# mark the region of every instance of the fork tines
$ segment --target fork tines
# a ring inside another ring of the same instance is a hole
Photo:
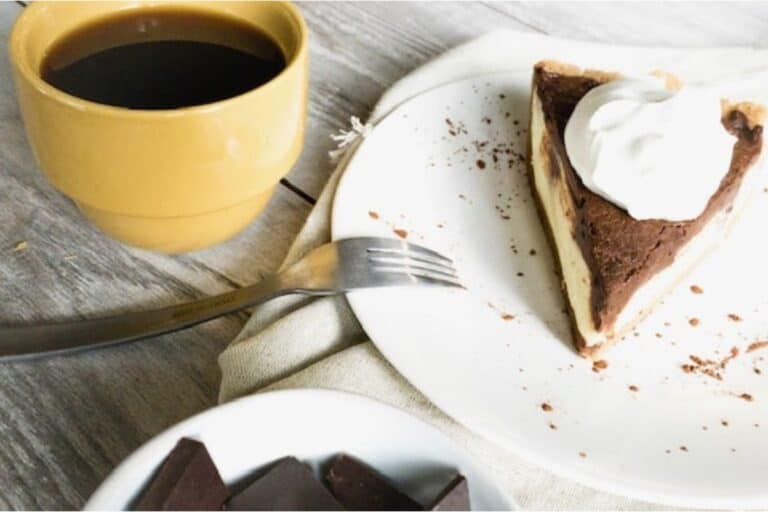
[[[430,284],[436,284],[447,286],[463,287],[458,276],[452,260],[433,250],[414,244],[397,240],[391,240],[391,243],[381,247],[373,246],[367,249],[369,261],[373,264],[373,271],[408,275],[418,281]]]

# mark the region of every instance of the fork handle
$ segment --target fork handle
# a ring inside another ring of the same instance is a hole
[[[0,327],[0,360],[28,358],[73,352],[102,347],[163,334],[179,330],[249,307],[254,306],[283,295],[294,293],[318,295],[322,293],[302,289],[286,288],[277,276],[270,276],[257,284],[190,302],[149,311],[126,313],[108,317],[87,320],[37,325]]]

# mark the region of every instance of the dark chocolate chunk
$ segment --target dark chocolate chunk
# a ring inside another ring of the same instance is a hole
[[[182,438],[165,460],[159,470],[134,506],[134,510],[220,510],[228,495],[227,489],[205,446],[198,441]]]
[[[423,510],[421,505],[399,490],[382,475],[362,462],[347,455],[341,454],[334,460],[326,476],[326,481],[333,494],[346,509],[355,510]]]
[[[471,509],[470,504],[469,489],[466,479],[461,475],[457,475],[440,493],[433,502],[427,509],[435,511],[463,511]]]
[[[331,494],[314,475],[310,467],[293,457],[286,457],[278,461],[262,475],[240,492],[231,498],[227,504],[227,510],[344,510],[342,506]]]

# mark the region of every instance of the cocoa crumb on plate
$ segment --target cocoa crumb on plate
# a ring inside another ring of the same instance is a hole
[[[700,286],[696,285],[691,285],[690,288],[691,292],[695,294],[701,294],[703,293],[703,289]]]
[[[540,406],[543,411],[547,412],[551,412],[553,409],[553,407],[549,404],[545,402],[540,405]]]
[[[717,361],[712,359],[706,359],[692,354],[688,356],[692,363],[681,364],[682,371],[689,374],[696,373],[710,377],[716,380],[722,381],[724,371],[730,362],[739,355],[739,349],[735,346],[730,349],[729,355]]]

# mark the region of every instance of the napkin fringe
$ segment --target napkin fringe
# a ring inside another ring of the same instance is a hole
[[[331,139],[338,144],[336,148],[328,152],[329,157],[332,163],[338,163],[341,158],[353,143],[360,138],[364,139],[369,135],[373,128],[372,123],[362,123],[359,117],[355,116],[350,116],[350,130],[339,129],[337,133],[330,135]]]

